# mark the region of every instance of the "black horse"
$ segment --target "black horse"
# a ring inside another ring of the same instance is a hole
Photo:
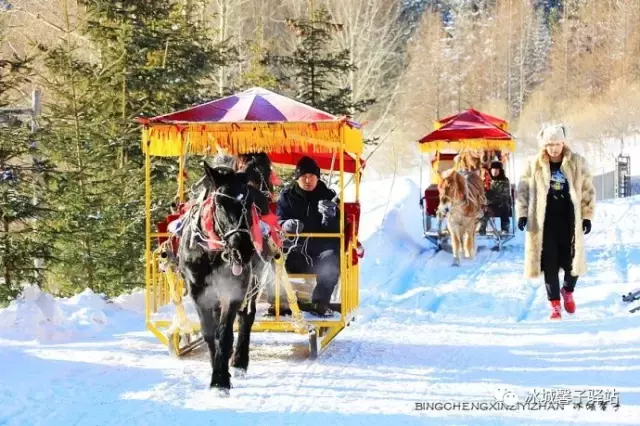
[[[272,164],[270,159],[266,153],[261,152],[259,153],[239,154],[234,160],[234,167],[236,171],[247,171],[250,183],[259,190],[266,194],[272,194],[274,189],[271,179],[272,171]]]
[[[267,250],[262,253],[255,247],[264,246],[266,239],[261,236],[263,244],[257,244],[254,222],[254,198],[247,183],[247,174],[234,171],[232,167],[224,166],[211,167],[204,162],[205,178],[202,192],[186,218],[182,230],[178,252],[179,268],[197,308],[203,337],[209,349],[213,371],[210,386],[219,389],[224,394],[228,394],[230,387],[229,361],[233,345],[233,326],[237,315],[239,324],[238,339],[230,365],[243,375],[248,368],[250,332],[255,318],[255,305],[259,280],[260,264],[268,262],[264,260]]]

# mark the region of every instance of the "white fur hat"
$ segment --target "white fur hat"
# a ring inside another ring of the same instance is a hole
[[[568,145],[567,136],[567,130],[565,124],[548,124],[543,126],[537,136],[538,143],[541,148],[548,144],[551,141],[562,141],[566,145]]]

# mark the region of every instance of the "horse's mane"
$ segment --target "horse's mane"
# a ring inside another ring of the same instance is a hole
[[[273,192],[273,186],[271,182],[272,166],[271,161],[265,153],[256,153],[252,154],[243,154],[242,156],[245,161],[246,165],[245,171],[247,171],[251,180],[256,184],[261,191],[269,192],[269,193]]]
[[[471,149],[466,149],[462,151],[455,157],[454,162],[456,170],[463,171],[472,171],[477,170],[481,167],[482,159],[482,154]]]
[[[461,200],[465,207],[465,211],[472,209],[476,210],[482,208],[486,201],[483,182],[479,175],[474,172],[459,172],[453,168],[443,173],[442,177],[449,182],[452,192],[451,196],[453,200]]]
[[[475,208],[480,209],[485,204],[486,200],[483,181],[477,173],[473,172],[466,173],[467,200],[467,202],[475,207]]]

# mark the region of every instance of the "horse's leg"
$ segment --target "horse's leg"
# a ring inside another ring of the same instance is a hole
[[[205,342],[208,346],[212,368],[214,368],[214,361],[216,354],[216,330],[218,326],[220,315],[220,307],[218,306],[214,308],[206,307],[204,306],[196,300],[196,306],[201,326],[201,333]]]
[[[233,327],[236,315],[242,301],[226,301],[222,303],[220,314],[220,318],[215,331],[215,337],[216,351],[213,360],[213,371],[212,375],[211,386],[219,389],[224,394],[228,394],[231,387],[229,369],[229,361],[233,344]]]
[[[249,360],[250,334],[252,326],[254,322],[256,311],[256,298],[254,295],[243,310],[238,311],[238,336],[231,363],[232,366],[235,370],[236,375],[243,377],[248,368]]]
[[[469,227],[470,244],[470,248],[471,258],[475,258],[475,257],[477,253],[475,240],[476,232],[475,233],[476,225],[475,221],[476,220],[472,221]]]
[[[468,231],[468,226],[465,226],[462,230],[461,236],[463,249],[465,258],[470,258],[470,253],[469,249],[470,243],[470,237]]]
[[[453,258],[453,266],[460,266],[460,261],[459,254],[461,247],[460,234],[452,227],[450,227],[450,236]]]
[[[467,225],[465,231],[465,253],[466,257],[470,259],[475,256],[475,226],[476,228],[475,220],[470,220]]]

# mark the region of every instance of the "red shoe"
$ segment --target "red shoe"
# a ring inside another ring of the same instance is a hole
[[[564,303],[564,307],[566,311],[567,312],[571,314],[575,313],[575,308],[576,308],[572,293],[568,292],[563,288],[560,290]]]
[[[561,312],[560,301],[558,300],[554,300],[550,302],[551,306],[551,314],[549,318],[550,319],[554,320],[555,319],[561,319]]]

